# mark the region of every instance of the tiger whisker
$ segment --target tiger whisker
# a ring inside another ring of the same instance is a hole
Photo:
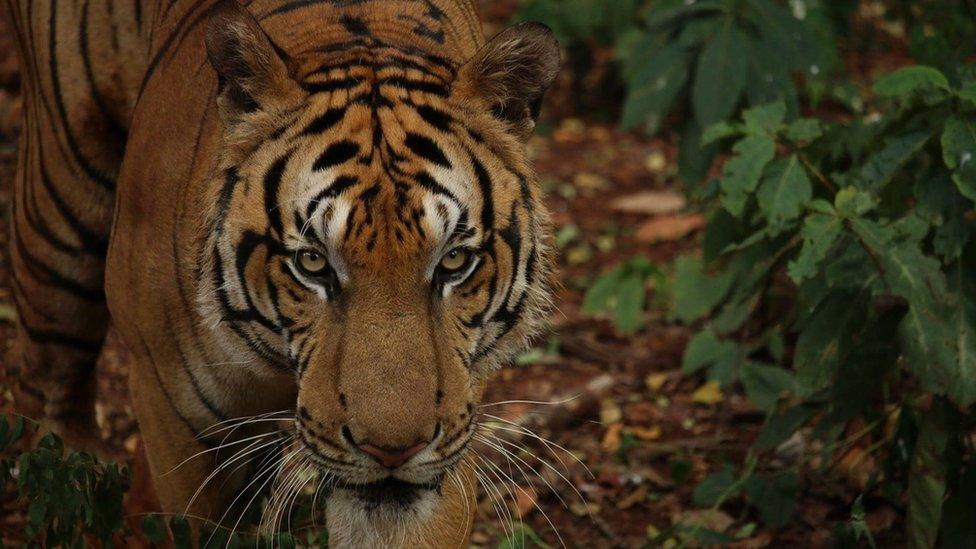
[[[226,461],[222,463],[210,473],[197,489],[187,504],[183,514],[187,513],[192,505],[212,479],[226,469],[232,464],[257,451],[278,442],[274,440],[267,442],[262,442],[259,440],[254,442],[246,448],[240,450],[234,454]]]
[[[489,499],[505,535],[509,536],[509,527],[514,525],[510,517],[509,511],[504,502],[504,498],[494,483],[490,480],[482,467],[475,462],[472,462],[476,477]],[[480,456],[473,454],[478,461],[483,461]]]
[[[503,475],[508,479],[515,488],[519,490],[532,501],[533,505],[541,514],[555,534],[561,546],[566,547],[566,544],[558,530],[546,512],[538,503],[537,498],[533,498],[529,493],[512,479],[510,475],[507,475],[496,465],[490,463],[488,464],[494,466]],[[523,476],[528,481],[524,471],[516,463],[515,465]],[[511,459],[505,454],[504,454],[509,463],[513,463]],[[536,473],[539,478],[543,478],[540,476]],[[520,524],[522,520],[520,516]],[[549,485],[551,490],[553,488]]]
[[[556,468],[538,455],[533,455],[537,460],[556,474],[573,490],[581,502],[585,503],[586,499],[566,476]],[[489,434],[497,443],[506,444],[519,450],[529,452],[528,449],[511,441],[507,441],[493,434]],[[546,481],[550,489],[554,491],[564,506],[565,503],[559,494],[546,479],[532,468],[542,480]],[[502,447],[495,447],[499,450],[510,454],[508,450]],[[512,454],[515,457],[531,468],[525,461]]]
[[[531,437],[541,442],[554,456],[565,468],[565,464],[556,452],[551,447],[555,447],[571,457],[578,464],[586,471],[590,478],[595,478],[594,474],[582,460],[572,452],[557,443],[538,434],[526,427],[490,414],[481,413],[486,417],[500,421],[515,428],[515,429],[501,425],[497,425],[493,427],[507,431],[520,433]]]
[[[161,476],[165,476],[170,474],[189,462],[198,457],[212,452],[216,452],[222,449],[229,448],[245,442],[251,441],[257,439],[265,438],[269,436],[280,434],[282,431],[272,431],[270,432],[264,433],[226,443],[219,444],[215,447],[198,452],[187,458],[168,471],[162,474]]]
[[[247,493],[250,488],[264,476],[268,475],[268,477],[255,492],[242,509],[231,531],[231,534],[228,539],[228,547],[236,531],[248,510],[267,484],[273,479],[273,475],[269,474],[273,472],[276,465],[274,457],[274,453],[270,453],[258,466],[259,471],[251,481],[241,489],[239,493],[227,508],[221,517],[219,522],[222,523],[227,514],[237,503],[239,499]]]
[[[477,456],[477,459],[482,462],[488,472],[494,476],[512,499],[514,502],[516,499],[510,483],[506,483],[504,479],[504,474],[500,475],[496,466],[491,461],[486,459],[481,456]],[[510,506],[505,500],[504,496],[496,484],[495,489],[499,496],[499,504],[505,512],[510,530],[510,533],[506,532],[506,535],[514,536],[516,529],[516,524],[515,517]],[[523,524],[522,518],[518,516],[518,524]]]

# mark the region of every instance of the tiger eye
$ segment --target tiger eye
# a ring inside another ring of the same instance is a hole
[[[328,262],[324,255],[312,250],[303,250],[298,253],[297,261],[300,269],[307,274],[312,275],[319,275],[325,272],[328,267]]]
[[[442,258],[439,266],[443,271],[452,272],[462,269],[468,262],[470,258],[470,252],[459,248],[450,251]]]

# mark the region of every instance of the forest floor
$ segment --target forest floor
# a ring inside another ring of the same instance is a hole
[[[494,479],[507,504],[499,514],[484,492],[473,544],[494,547],[519,520],[530,526],[548,545],[576,547],[640,547],[675,525],[703,523],[739,535],[736,547],[829,546],[834,525],[846,521],[875,458],[855,448],[830,464],[816,461],[816,447],[800,436],[762,461],[769,467],[793,467],[801,454],[800,496],[791,522],[781,529],[767,529],[743,503],[734,501],[716,510],[701,510],[692,503],[692,491],[704,477],[730,463],[740,465],[762,425],[763,415],[736,390],[723,394],[703,389],[702,379],[681,376],[681,356],[691,329],[669,321],[662,304],[651,298],[645,326],[635,335],[624,337],[606,320],[580,312],[584,290],[607,268],[639,254],[664,268],[679,254],[696,251],[703,222],[701,215],[688,211],[676,175],[676,138],[665,130],[660,138],[621,132],[611,123],[572,116],[570,86],[564,85],[550,97],[550,104],[557,104],[529,145],[559,231],[561,288],[549,331],[517,365],[497,373],[485,402],[508,402],[485,410],[520,427],[497,431],[500,437],[526,449],[514,451],[540,474],[521,475],[517,466],[503,466],[513,477],[514,485]],[[18,78],[7,33],[0,31],[0,357],[12,343],[15,321],[6,254],[19,117]],[[130,464],[140,445],[138,429],[127,401],[124,353],[112,342],[99,365],[99,416],[104,434],[120,460]],[[866,520],[880,547],[900,546],[904,511],[881,502],[868,501]],[[0,540],[17,540],[24,521],[10,489],[0,500]],[[0,412],[11,412],[10,363],[0,365]],[[520,435],[523,427],[552,442],[550,447],[529,435]],[[136,493],[130,508],[144,509],[145,498]],[[507,3],[499,3],[492,14],[503,17]],[[482,445],[489,460],[503,462]]]

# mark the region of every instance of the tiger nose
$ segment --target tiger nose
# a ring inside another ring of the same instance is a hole
[[[426,448],[431,443],[428,441],[423,441],[408,447],[397,447],[399,448],[377,446],[372,444],[356,442],[351,433],[348,429],[343,429],[345,438],[357,448],[364,453],[371,457],[381,465],[389,469],[394,469],[403,465],[403,464]]]
[[[358,445],[359,449],[372,457],[383,466],[390,469],[394,469],[402,465],[429,445],[429,442],[422,442],[407,448],[384,448],[366,444]]]

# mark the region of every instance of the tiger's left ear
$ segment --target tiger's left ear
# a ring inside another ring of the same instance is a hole
[[[206,25],[205,42],[209,61],[218,74],[219,84],[218,103],[226,122],[234,122],[240,115],[259,110],[272,110],[275,106],[293,102],[301,95],[301,89],[297,82],[291,77],[285,55],[276,49],[253,16],[235,0],[218,0]]]
[[[498,34],[479,50],[460,70],[456,85],[458,93],[470,97],[477,97],[487,102],[495,115],[509,124],[514,134],[526,141],[534,129],[544,95],[558,74],[560,63],[559,44],[550,28],[540,23],[523,23],[511,27]]]

